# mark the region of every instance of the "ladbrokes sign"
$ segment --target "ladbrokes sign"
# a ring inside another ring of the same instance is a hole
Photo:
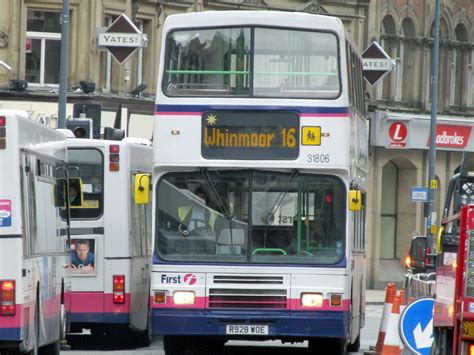
[[[436,128],[436,146],[439,147],[462,148],[466,147],[468,143],[472,128],[471,126],[462,126],[454,125],[438,124]],[[427,146],[430,144],[430,138],[428,138]]]

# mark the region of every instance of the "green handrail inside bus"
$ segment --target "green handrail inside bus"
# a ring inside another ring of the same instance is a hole
[[[237,71],[217,70],[167,70],[166,73],[169,74],[230,74],[245,75],[249,74],[249,71]]]
[[[247,70],[240,71],[222,70],[167,70],[166,73],[169,74],[215,74],[220,75],[224,74],[231,75],[229,74],[240,75],[246,75],[251,72]],[[320,76],[338,76],[338,73],[326,72],[284,72],[278,71],[280,72],[272,71],[255,71],[254,74],[259,75],[294,75],[307,76],[311,75]]]
[[[283,255],[287,255],[286,251],[282,249],[278,248],[257,248],[253,250],[252,255],[255,255],[259,253],[269,252],[270,253],[278,253]]]

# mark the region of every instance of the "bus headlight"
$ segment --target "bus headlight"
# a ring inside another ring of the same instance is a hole
[[[195,302],[195,293],[192,291],[175,291],[173,295],[173,300],[174,304],[179,305],[193,305]]]
[[[323,300],[324,298],[322,293],[302,293],[301,296],[301,305],[304,307],[321,307],[323,304]]]

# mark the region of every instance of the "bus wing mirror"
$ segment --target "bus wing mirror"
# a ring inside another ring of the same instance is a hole
[[[76,177],[74,178],[69,178],[69,189],[68,193],[69,197],[69,202],[71,207],[79,207],[83,205],[83,190],[82,186],[83,186],[81,178]]]
[[[150,175],[148,174],[137,174],[135,175],[134,192],[134,198],[135,204],[148,204],[150,201]]]
[[[66,206],[65,202],[66,190],[66,179],[57,179],[57,182],[54,186],[54,206],[59,208],[63,208],[63,210]]]
[[[349,192],[349,210],[352,211],[360,211],[362,207],[362,197],[361,192],[360,190],[350,189]]]

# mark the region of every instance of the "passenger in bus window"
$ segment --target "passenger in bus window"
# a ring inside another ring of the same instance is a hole
[[[71,267],[73,271],[77,271],[85,273],[90,273],[94,271],[95,263],[95,258],[94,254],[90,249],[90,241],[86,239],[78,239],[74,244],[74,250],[71,256]]]

